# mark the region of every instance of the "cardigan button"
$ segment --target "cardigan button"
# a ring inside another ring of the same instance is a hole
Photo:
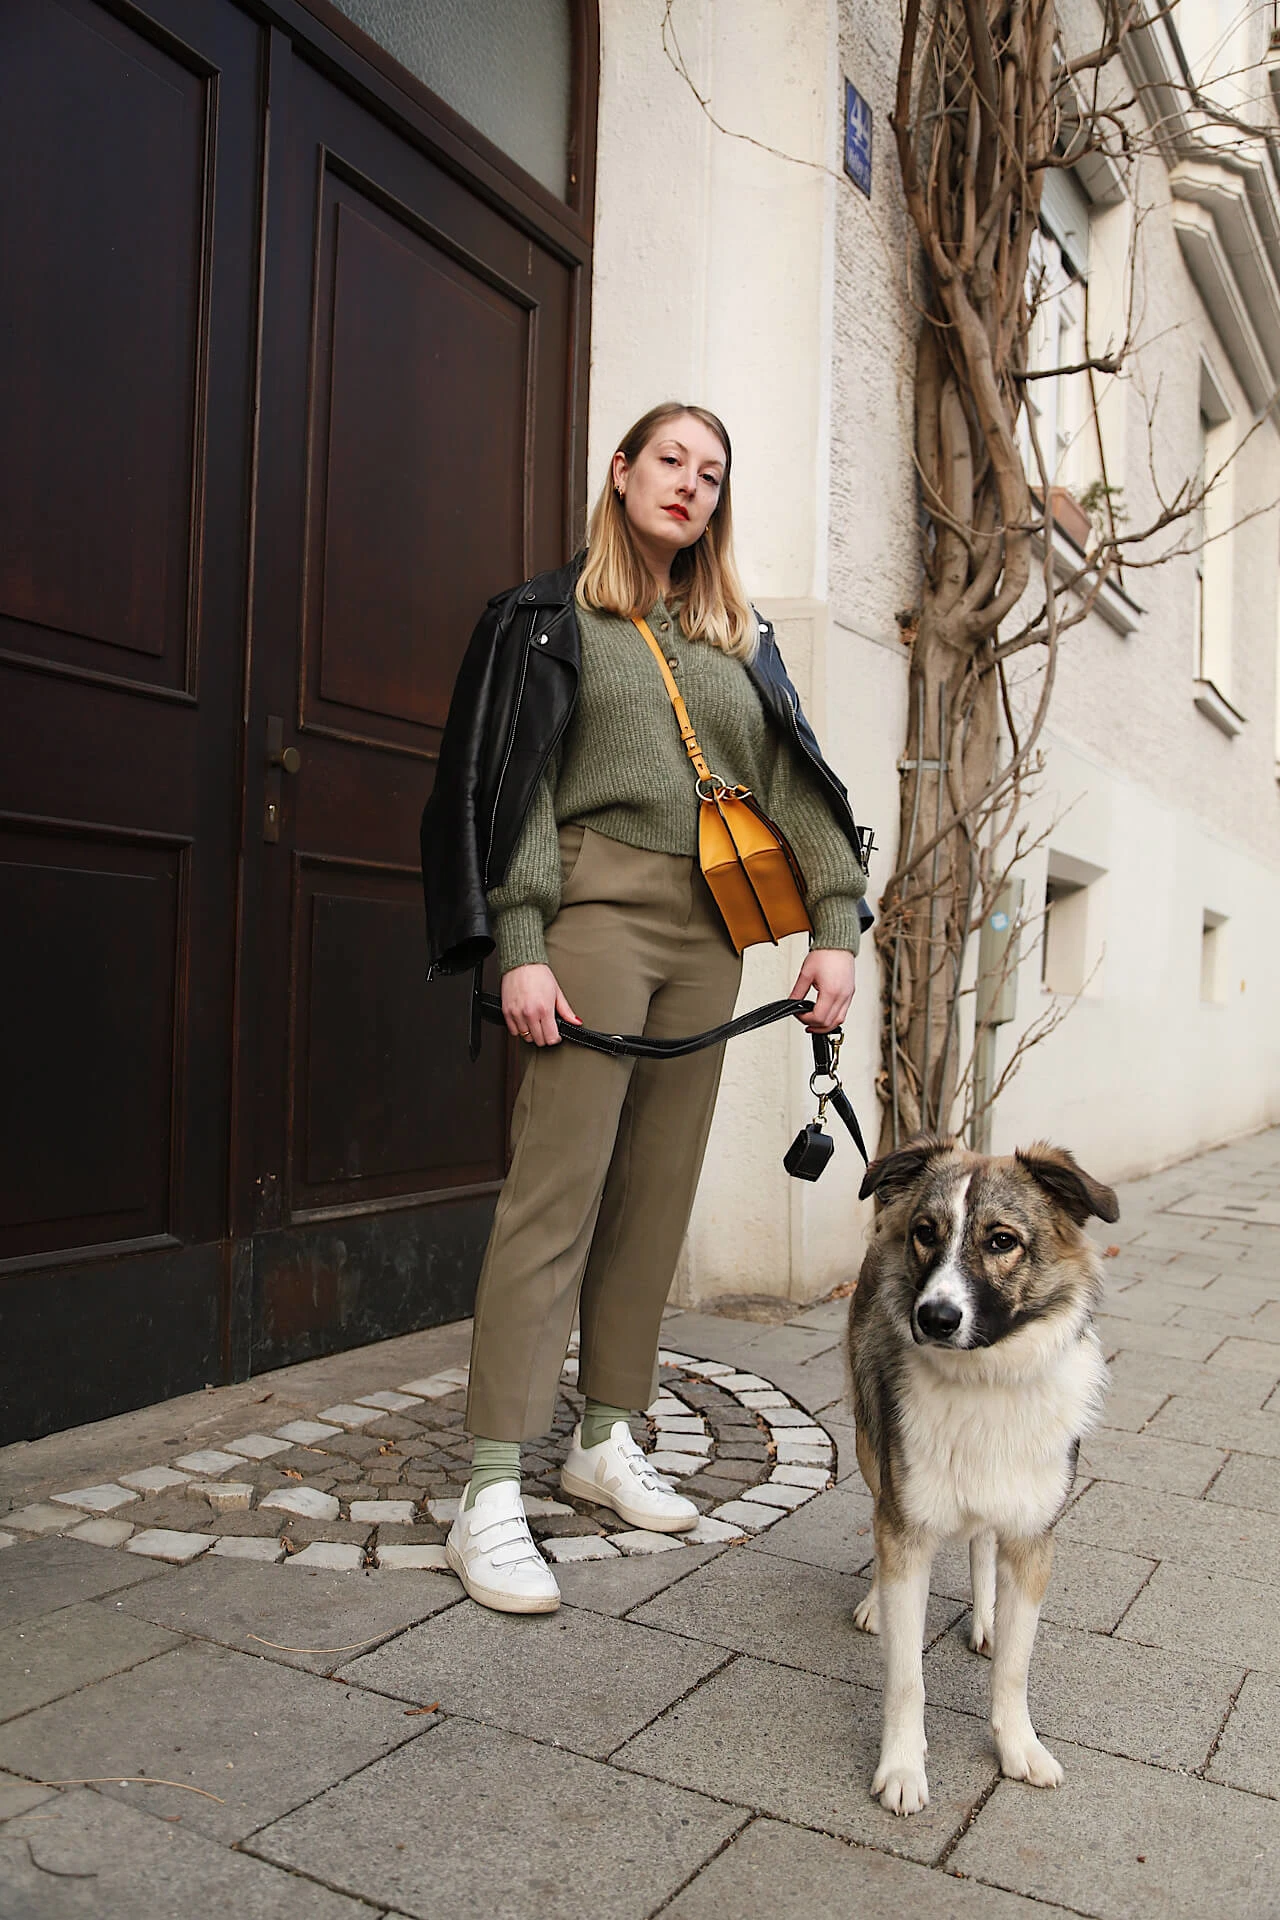
[[[679,669],[679,663],[677,656],[670,656],[667,661],[667,665],[673,672]]]

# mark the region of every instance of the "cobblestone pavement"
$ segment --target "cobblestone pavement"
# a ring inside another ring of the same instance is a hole
[[[669,1315],[662,1398],[636,1433],[667,1456],[704,1513],[702,1540],[674,1552],[626,1539],[613,1516],[560,1498],[555,1472],[577,1404],[570,1363],[554,1437],[530,1459],[540,1530],[566,1597],[558,1615],[516,1620],[475,1607],[434,1563],[464,1462],[460,1387],[469,1327],[437,1329],[0,1451],[0,1682],[0,1920],[171,1920],[195,1901],[250,1920],[473,1916],[478,1920],[797,1920],[858,1913],[1007,1920],[1059,1912],[1113,1917],[1280,1916],[1280,1128],[1124,1187],[1101,1326],[1113,1374],[1105,1425],[1086,1447],[1044,1608],[1030,1688],[1037,1727],[1068,1770],[1054,1794],[999,1780],[984,1725],[988,1667],[966,1649],[967,1581],[960,1551],[935,1564],[926,1661],[932,1804],[921,1817],[897,1822],[867,1796],[879,1728],[879,1646],[851,1627],[871,1559],[870,1506],[854,1462],[840,1348],[846,1302],[827,1302],[775,1326],[691,1312]]]

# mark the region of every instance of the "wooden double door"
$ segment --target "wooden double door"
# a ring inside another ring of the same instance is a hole
[[[456,666],[486,597],[567,553],[583,348],[585,222],[556,217],[470,152],[456,129],[335,48],[300,8],[247,12],[225,0],[10,0],[0,21],[0,1085],[0,1440],[19,1438],[467,1312],[505,1155],[506,1061],[499,1045],[468,1062],[465,982],[427,985],[416,838]]]

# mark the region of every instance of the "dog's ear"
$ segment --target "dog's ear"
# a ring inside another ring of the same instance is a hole
[[[1066,1212],[1076,1224],[1082,1226],[1093,1214],[1109,1224],[1119,1219],[1119,1203],[1113,1190],[1094,1179],[1081,1168],[1068,1150],[1052,1146],[1046,1142],[1036,1142],[1026,1149],[1017,1149],[1015,1158]]]
[[[865,1199],[874,1194],[882,1202],[914,1183],[929,1161],[953,1148],[955,1141],[926,1135],[916,1137],[904,1146],[872,1162],[865,1173],[859,1191],[859,1199]]]

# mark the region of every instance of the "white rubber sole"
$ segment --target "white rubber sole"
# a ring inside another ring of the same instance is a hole
[[[516,1614],[544,1614],[556,1611],[562,1602],[559,1591],[541,1598],[513,1594],[508,1590],[485,1587],[469,1576],[462,1556],[450,1540],[446,1540],[446,1556],[451,1567],[472,1599],[493,1610]]]
[[[561,1468],[560,1483],[562,1491],[591,1504],[608,1506],[633,1527],[659,1533],[682,1533],[696,1527],[700,1515],[695,1507],[689,1517],[660,1518],[628,1505],[621,1498],[598,1486],[569,1472],[567,1468]]]

